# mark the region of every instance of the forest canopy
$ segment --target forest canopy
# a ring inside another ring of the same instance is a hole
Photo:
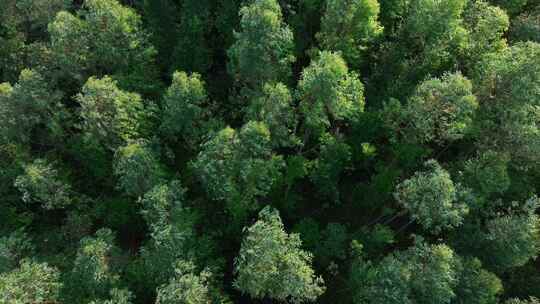
[[[540,0],[0,0],[0,304],[226,304],[239,303],[450,304],[540,304],[540,140]]]

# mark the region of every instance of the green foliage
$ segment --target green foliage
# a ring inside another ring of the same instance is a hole
[[[293,34],[287,25],[283,22],[281,8],[276,0],[255,0],[240,9],[240,32],[234,33],[235,41],[228,51],[229,62],[228,71],[239,84],[249,91],[259,92],[265,83],[272,82],[282,82],[287,83],[291,73],[291,65],[295,60],[293,53]]]
[[[128,195],[136,197],[141,196],[159,183],[164,175],[164,173],[159,162],[159,158],[152,149],[149,141],[139,140],[127,144],[127,145],[118,149],[115,154],[114,173],[118,179],[118,187]]]
[[[202,304],[211,303],[212,301],[208,285],[211,275],[208,271],[204,271],[198,274],[195,271],[195,267],[191,262],[179,261],[175,267],[175,276],[170,280],[168,284],[158,288],[157,294],[156,304]]]
[[[180,23],[178,27],[178,40],[172,52],[172,65],[169,71],[182,70],[203,73],[207,71],[212,64],[212,52],[208,37],[212,29],[211,23],[212,17],[210,8],[212,1],[208,0],[185,0],[181,2],[180,15]]]
[[[296,118],[295,111],[293,107],[293,100],[288,88],[283,83],[272,84],[266,83],[263,88],[261,96],[253,99],[247,108],[245,118],[246,121],[262,121],[271,131],[271,141],[273,147],[291,146],[298,143],[298,140],[293,133],[296,127]]]
[[[223,129],[202,145],[202,150],[193,164],[199,178],[212,200],[224,200],[231,215],[238,220],[243,220],[249,211],[258,210],[256,199],[269,193],[273,185],[281,175],[281,170],[284,165],[282,157],[274,154],[271,149],[270,132],[263,122],[249,122],[238,132],[230,128]]]
[[[430,79],[423,82],[417,87],[414,93],[403,108],[397,103],[390,103],[385,110],[391,115],[387,115],[387,124],[394,133],[405,141],[424,143],[434,142],[440,144],[448,143],[463,138],[471,127],[475,111],[479,106],[472,92],[472,83],[458,72],[453,74],[446,74],[439,78]]]
[[[465,162],[464,175],[466,183],[474,189],[479,194],[486,196],[503,193],[510,187],[510,178],[508,172],[508,166],[509,158],[507,155],[491,151],[486,151]]]
[[[64,113],[64,109],[60,103],[61,93],[54,91],[40,74],[34,71],[25,69],[21,73],[17,82],[13,87],[8,83],[4,83],[0,84],[0,141],[5,141],[23,144],[28,144],[33,141],[40,141],[39,136],[49,136],[55,139],[62,134],[62,130],[60,126],[60,121],[63,117]],[[42,133],[44,128],[47,133]]]
[[[424,165],[426,169],[420,172],[416,172],[412,177],[404,181],[398,185],[394,194],[395,198],[410,214],[414,220],[418,220],[424,229],[434,234],[439,234],[441,230],[453,228],[459,226],[463,223],[464,216],[467,215],[469,210],[466,191],[459,186],[454,184],[448,172],[441,167],[435,160],[429,160]]]
[[[384,249],[391,245],[395,243],[396,239],[395,233],[390,227],[379,224],[376,224],[372,229],[364,228],[359,231],[353,235],[353,238],[363,244],[365,253],[371,256],[375,256],[378,254],[382,253]]]
[[[510,24],[510,20],[505,11],[496,6],[492,6],[483,1],[471,1],[465,10],[463,18],[465,28],[469,31],[468,39],[466,50],[466,56],[471,65],[466,67],[472,70],[477,62],[479,62],[486,54],[503,50],[506,46],[506,41],[503,36],[508,29]]]
[[[142,205],[142,214],[150,229],[151,242],[141,250],[144,274],[143,281],[153,289],[165,283],[174,276],[175,263],[179,260],[204,258],[207,253],[208,242],[202,238],[197,238],[194,226],[198,218],[196,213],[186,205],[185,198],[185,189],[178,180],[165,184],[161,184],[154,187],[151,191],[147,192],[140,201]]]
[[[540,61],[539,0],[0,0],[0,304],[87,304],[260,303],[457,304],[537,303],[540,296],[538,198],[540,187]]]
[[[22,200],[27,203],[39,203],[43,208],[49,210],[66,208],[73,203],[71,186],[63,180],[57,169],[45,159],[37,159],[30,164],[24,165],[24,174],[17,177],[14,185],[22,194]]]
[[[10,271],[18,266],[19,262],[25,257],[30,256],[34,251],[34,247],[31,241],[28,236],[23,230],[18,230],[13,232],[6,236],[0,237],[0,274],[6,272]]]
[[[487,55],[477,67],[475,78],[478,96],[480,103],[481,120],[478,128],[479,146],[491,148],[496,151],[509,153],[516,163],[523,167],[527,167],[538,161],[538,157],[540,149],[540,132],[538,126],[540,119],[538,110],[540,97],[540,44],[529,42],[525,43],[518,43],[500,52]]]
[[[510,39],[513,41],[531,41],[535,42],[540,43],[540,7],[538,7],[530,12],[525,12],[514,18],[512,25],[510,29]]]
[[[193,74],[189,75],[184,72],[174,72],[172,83],[166,92],[163,101],[163,108],[161,116],[161,129],[163,133],[172,138],[179,138],[193,146],[200,141],[202,137],[206,135],[206,130],[204,122],[208,113],[204,106],[208,99],[204,83],[199,74]]]
[[[85,237],[80,242],[80,246],[75,259],[73,269],[67,274],[64,286],[63,296],[65,302],[78,303],[82,303],[89,302],[93,300],[102,300],[108,298],[110,290],[118,284],[119,278],[115,268],[118,263],[119,250],[114,244],[114,237],[111,230],[107,229],[101,229],[96,232],[95,237]]]
[[[40,303],[55,303],[59,298],[59,294],[62,284],[60,281],[60,273],[56,268],[52,267],[45,263],[39,263],[29,260],[23,260],[19,267],[11,271],[0,276],[0,304],[17,304]]]
[[[530,0],[492,0],[492,2],[506,10],[510,15],[514,15],[520,13]]]
[[[269,207],[265,207],[259,214],[259,220],[250,227],[246,229],[240,252],[235,261],[235,270],[236,278],[234,284],[236,288],[256,299],[267,297],[280,301],[288,299],[295,303],[299,303],[316,300],[325,290],[323,279],[315,276],[314,271],[311,267],[311,254],[301,249],[301,242],[298,234],[286,234],[278,212]]]
[[[369,304],[373,303],[390,304],[396,304],[400,303],[407,304],[413,303],[409,297],[409,290],[408,281],[411,275],[405,264],[404,264],[393,256],[387,256],[378,265],[374,265],[358,257],[351,266],[351,272],[349,280],[349,284],[352,291],[353,304]]]
[[[403,252],[387,256],[377,264],[365,260],[361,257],[357,257],[351,268],[350,287],[354,290],[353,299],[354,304],[367,303],[417,303],[430,304],[451,303],[456,295],[453,290],[456,285],[458,277],[457,269],[459,260],[451,248],[445,245],[428,245],[418,240],[414,246]]]
[[[110,298],[106,300],[99,300],[90,302],[89,304],[132,304],[133,294],[126,289],[121,289],[113,288],[110,292]]]
[[[340,177],[350,163],[351,159],[351,148],[341,139],[326,133],[321,136],[319,157],[312,163],[313,167],[310,174],[310,178],[317,188],[319,192],[330,199],[334,202],[339,202],[340,198],[338,186],[340,181]]]
[[[298,86],[300,102],[300,111],[303,116],[306,132],[316,138],[329,128],[336,128],[340,124],[347,123],[354,119],[357,114],[363,111],[365,102],[363,93],[364,89],[363,85],[356,74],[349,71],[345,62],[338,53],[323,51],[318,56],[303,72]]]
[[[457,281],[457,269],[458,257],[451,248],[445,245],[428,245],[423,243],[417,244],[405,252],[401,258],[407,262],[410,268],[411,278],[410,285],[412,294],[416,303],[432,304],[439,303],[450,303],[456,296],[453,290]]]
[[[99,77],[106,75],[113,75],[123,89],[132,90],[144,93],[152,93],[159,86],[154,65],[155,49],[149,44],[147,36],[141,28],[141,18],[133,9],[123,6],[116,0],[85,0],[82,9],[78,11],[78,17],[66,11],[60,12],[48,28],[50,34],[52,51],[59,69],[66,75],[84,82],[88,76],[95,75]]]
[[[125,92],[118,88],[116,80],[106,76],[100,79],[93,77],[89,78],[83,87],[81,93],[75,97],[81,106],[80,115],[83,120],[82,125],[85,134],[110,149],[114,150],[118,147],[123,145],[131,140],[137,139],[142,134],[142,128],[145,124],[145,119],[148,115],[144,110],[144,106],[141,98],[139,94]]]
[[[462,261],[460,269],[459,282],[456,288],[456,299],[451,303],[462,304],[493,304],[498,303],[497,296],[502,292],[503,288],[501,281],[496,275],[483,269],[480,261],[475,258],[467,258]]]
[[[535,212],[538,206],[539,202],[537,197],[533,197],[524,204],[523,210],[511,212],[510,214],[498,217],[488,221],[486,225],[487,231],[482,233],[482,256],[487,266],[499,271],[514,267],[523,266],[531,259],[536,258],[538,254],[540,241],[539,228],[539,220]]]
[[[537,299],[533,297],[532,297],[527,300],[513,299],[509,299],[509,300],[504,303],[506,304],[536,304],[540,303],[540,301]]]
[[[342,0],[327,0],[326,5],[325,12],[321,22],[321,31],[317,36],[322,48],[326,50],[337,51],[341,52],[344,58],[351,67],[356,67],[360,65],[365,58],[366,49],[382,34],[383,28],[378,21],[378,17],[380,9],[378,0],[356,0],[352,1]]]

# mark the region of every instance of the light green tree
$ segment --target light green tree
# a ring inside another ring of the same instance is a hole
[[[246,122],[253,121],[260,121],[266,124],[266,125],[271,132],[270,136],[273,147],[286,147],[298,144],[298,140],[294,134],[297,122],[292,96],[287,86],[282,83],[272,84],[266,83],[263,88],[261,96],[253,99],[248,106],[244,117]]]
[[[17,189],[22,193],[22,200],[27,203],[38,203],[45,209],[51,210],[54,209],[62,209],[67,207],[73,203],[72,192],[70,184],[65,181],[61,176],[59,172],[53,165],[44,159],[36,159],[31,163],[24,166],[24,174],[17,177],[14,184]]]
[[[60,290],[62,286],[60,279],[60,273],[56,268],[52,267],[45,263],[38,263],[31,260],[23,260],[19,267],[9,272],[5,273],[0,276],[0,304],[17,304],[40,303],[56,303],[59,299]]]
[[[472,92],[472,83],[460,73],[444,74],[441,78],[435,78],[424,81],[417,87],[414,93],[403,107],[396,101],[387,105],[386,112],[394,111],[395,115],[389,115],[385,117],[387,124],[399,140],[421,143],[427,143],[434,142],[443,145],[462,138],[470,131],[475,112],[478,107],[478,103]]]
[[[48,27],[51,39],[51,47],[57,66],[63,73],[84,83],[89,76],[95,75],[99,77],[106,75],[113,75],[123,89],[146,93],[153,93],[159,85],[154,60],[156,53],[155,49],[149,44],[148,38],[142,29],[141,17],[131,8],[122,5],[116,0],[85,0],[77,16],[65,11],[60,12]]]
[[[193,146],[199,143],[202,137],[206,135],[206,128],[205,124],[208,114],[205,105],[208,100],[204,82],[199,74],[194,73],[190,75],[184,72],[174,72],[172,83],[167,90],[163,99],[163,108],[161,118],[161,130],[167,136],[174,139],[181,139]]]
[[[73,303],[83,303],[108,299],[111,289],[116,287],[120,279],[116,269],[118,264],[119,249],[114,243],[114,237],[111,229],[101,229],[96,232],[95,236],[86,237],[81,240],[79,249],[76,256],[72,270],[67,274],[62,294],[64,302]]]
[[[453,228],[461,225],[469,210],[467,198],[467,192],[459,184],[455,185],[448,172],[444,169],[434,160],[429,160],[424,165],[425,169],[416,173],[410,178],[404,181],[397,186],[394,196],[398,203],[402,205],[410,214],[413,219],[419,221],[423,228],[434,234],[439,234],[441,230]]]
[[[327,0],[325,9],[321,24],[321,31],[316,35],[323,49],[328,50],[341,52],[348,65],[352,67],[358,67],[362,62],[366,54],[366,49],[383,33],[383,27],[379,24],[378,17],[380,9],[378,0]]]
[[[81,105],[80,114],[82,120],[82,128],[87,136],[108,148],[114,150],[132,140],[139,138],[144,125],[146,115],[143,103],[139,94],[125,92],[118,88],[116,81],[107,76],[100,79],[93,77],[89,78],[83,87],[81,93],[76,96],[77,102]]]
[[[355,304],[373,303],[384,304],[413,303],[424,304],[431,304],[452,303],[456,296],[454,289],[458,283],[459,258],[450,247],[443,245],[433,245],[427,244],[421,240],[416,240],[414,245],[407,250],[390,255],[375,264],[365,260],[361,255],[356,257],[351,267],[350,287],[353,292],[353,300]]]
[[[17,83],[12,86],[8,83],[4,83],[0,84],[0,141],[5,141],[23,144],[28,144],[39,140],[39,134],[53,138],[57,138],[63,133],[60,124],[65,112],[64,108],[60,102],[62,95],[58,92],[53,90],[44,78],[38,73],[32,70],[25,69],[21,73]],[[37,138],[31,137],[37,133]],[[43,134],[43,129],[47,132]]]
[[[282,82],[287,83],[291,73],[291,66],[295,59],[293,52],[294,44],[292,31],[283,21],[281,9],[276,0],[255,0],[250,2],[240,10],[240,31],[234,34],[235,41],[228,51],[229,61],[229,72],[242,88],[247,95],[251,96],[255,93],[259,93],[265,83],[274,82]]]
[[[540,113],[538,109],[540,105],[540,44],[529,42],[524,43],[518,43],[498,53],[487,54],[477,66],[475,79],[476,95],[479,99],[480,105],[477,140],[479,147],[483,149],[491,149],[498,152],[507,152],[511,157],[513,162],[523,169],[539,162],[540,152]]]
[[[156,304],[206,304],[212,302],[211,291],[208,285],[210,284],[211,274],[209,271],[205,270],[199,273],[196,272],[195,267],[192,262],[178,261],[175,267],[175,276],[166,284],[157,289],[157,295]]]
[[[236,219],[243,220],[248,213],[259,208],[256,199],[267,195],[281,174],[281,170],[284,165],[282,157],[274,154],[271,149],[271,141],[269,129],[261,122],[248,122],[238,132],[231,128],[226,128],[222,130],[202,145],[202,150],[192,164],[201,182],[212,199],[225,201],[229,212]]]
[[[357,114],[363,111],[364,107],[364,88],[362,83],[354,72],[350,72],[345,62],[338,53],[324,51],[319,54],[317,59],[313,60],[309,66],[304,69],[298,87],[298,95],[300,99],[300,111],[303,116],[306,133],[317,138],[326,130],[338,128],[339,125],[347,123],[354,119]]]
[[[314,301],[325,291],[324,282],[321,277],[316,277],[311,266],[311,254],[301,249],[301,243],[299,235],[286,233],[278,211],[266,206],[259,214],[259,220],[246,230],[239,254],[235,260],[235,271],[236,277],[234,284],[239,290],[255,299],[260,299],[266,297],[279,301],[290,300],[295,303]]]
[[[471,1],[468,5],[463,14],[464,27],[469,31],[468,40],[465,52],[467,59],[467,69],[472,70],[477,62],[481,60],[485,54],[502,51],[507,45],[504,36],[510,25],[510,21],[508,16],[505,11],[498,7],[490,5],[484,1]]]
[[[498,303],[498,295],[502,293],[503,289],[501,280],[494,274],[482,268],[482,263],[476,258],[463,258],[460,264],[459,282],[455,289],[456,298],[451,302],[457,304],[494,304]]]
[[[155,186],[159,184],[165,175],[164,171],[159,162],[159,158],[152,149],[150,142],[143,140],[137,140],[129,143],[125,146],[119,148],[115,153],[114,168],[114,173],[118,180],[118,188],[131,196],[138,197],[144,194]]]

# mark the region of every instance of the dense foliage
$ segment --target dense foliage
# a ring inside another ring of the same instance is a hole
[[[540,304],[540,217],[540,3],[536,0],[0,0],[0,304],[183,304],[282,303],[417,304]]]

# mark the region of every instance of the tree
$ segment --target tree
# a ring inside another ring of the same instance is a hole
[[[77,16],[65,11],[60,12],[48,28],[51,38],[51,47],[59,68],[62,72],[83,82],[91,75],[102,77],[106,75],[113,75],[123,89],[136,91],[148,94],[153,93],[159,85],[154,62],[156,51],[149,43],[148,38],[141,27],[141,18],[133,9],[123,6],[116,0],[85,0],[83,5]]]
[[[410,268],[411,278],[410,285],[412,297],[414,298],[414,303],[423,304],[435,304],[450,303],[456,296],[454,289],[457,283],[459,257],[455,254],[451,248],[443,244],[437,245],[430,245],[417,240],[417,243],[402,254],[400,258],[406,262]]]
[[[474,189],[476,193],[487,196],[504,193],[510,186],[511,182],[508,170],[508,164],[510,160],[508,155],[488,150],[480,153],[475,157],[465,162],[464,175],[465,182]]]
[[[286,147],[298,144],[298,139],[295,137],[294,132],[297,123],[292,97],[288,88],[283,83],[272,84],[266,83],[263,88],[261,96],[253,99],[246,110],[245,119],[246,122],[253,121],[262,121],[271,131],[271,142],[273,147]]]
[[[129,93],[119,89],[116,81],[106,76],[100,79],[94,77],[90,77],[83,87],[81,93],[76,96],[76,100],[81,106],[80,115],[83,119],[82,128],[88,137],[110,149],[114,150],[132,140],[139,138],[143,130],[146,115],[141,97],[135,93]]]
[[[510,15],[514,15],[519,14],[529,1],[530,0],[492,0],[492,2],[506,10]]]
[[[281,170],[284,165],[282,157],[274,154],[271,149],[270,132],[263,122],[249,122],[238,132],[229,127],[222,130],[202,145],[202,149],[192,165],[207,192],[213,200],[222,200],[226,202],[228,211],[236,219],[242,221],[249,212],[258,209],[256,199],[267,194],[281,175]]]
[[[316,300],[325,290],[322,278],[316,277],[311,266],[311,254],[301,249],[301,242],[298,234],[286,234],[278,212],[269,207],[265,207],[259,214],[259,220],[246,230],[239,254],[235,260],[235,270],[236,278],[234,282],[235,287],[254,298],[259,299],[267,297],[279,301],[290,299],[295,303],[299,303]]]
[[[59,295],[62,284],[60,281],[60,273],[56,268],[52,267],[45,263],[40,263],[30,260],[23,260],[18,268],[11,271],[0,276],[0,304],[16,304],[39,303],[55,303],[59,299]]]
[[[481,255],[486,265],[498,271],[525,265],[529,260],[537,257],[540,243],[539,228],[539,219],[535,212],[538,207],[539,201],[537,197],[532,197],[523,205],[522,210],[513,211],[509,214],[492,219],[486,223],[486,231],[481,233]]]
[[[349,282],[349,287],[352,292],[353,303],[358,304],[409,304],[414,303],[409,296],[410,292],[409,281],[411,274],[406,264],[405,264],[394,256],[390,255],[382,259],[380,263],[374,266],[370,261],[366,261],[361,257],[356,257],[352,264]]]
[[[503,288],[501,280],[494,274],[482,268],[482,264],[477,258],[463,258],[460,264],[459,282],[455,289],[456,297],[452,303],[461,304],[494,304],[499,303],[497,297],[502,292]]]
[[[118,188],[122,190],[127,194],[131,196],[138,197],[150,190],[161,181],[164,176],[164,172],[159,162],[159,158],[155,154],[149,142],[144,140],[138,140],[129,143],[125,146],[120,148],[116,151],[114,165],[114,173],[118,180]]]
[[[23,230],[18,230],[13,232],[6,236],[0,237],[0,274],[10,271],[17,267],[22,259],[29,256],[33,253],[35,248],[28,236]]]
[[[355,0],[351,1],[343,0],[327,0],[325,11],[321,23],[321,30],[317,36],[322,48],[326,50],[341,52],[348,65],[352,67],[357,67],[365,61],[366,49],[383,33],[383,28],[378,21],[379,9],[379,4],[377,0]]]
[[[187,206],[185,195],[186,190],[179,181],[175,180],[168,183],[157,185],[140,199],[142,207],[141,213],[150,229],[151,240],[141,251],[143,266],[144,283],[149,286],[152,290],[166,283],[175,276],[175,265],[177,261],[194,259],[194,263],[204,259],[208,253],[208,241],[203,238],[198,238],[195,232],[195,225],[198,219],[198,215],[195,210]],[[174,296],[167,291],[165,297]]]
[[[354,304],[367,303],[382,303],[386,304],[401,303],[435,304],[452,303],[456,296],[454,289],[457,283],[458,275],[459,258],[450,247],[443,245],[428,245],[421,240],[417,240],[413,246],[406,250],[386,257],[377,264],[364,260],[362,256],[357,256],[351,267],[350,287],[354,290],[353,299]]]
[[[321,136],[319,157],[313,161],[312,165],[313,167],[309,177],[316,186],[318,192],[327,197],[336,203],[340,201],[340,195],[338,187],[342,173],[351,162],[351,148],[342,138],[338,138],[327,133],[326,133]]]
[[[406,141],[421,143],[427,143],[434,142],[440,145],[452,142],[461,139],[470,131],[475,112],[478,107],[476,99],[472,92],[472,83],[460,73],[444,74],[441,78],[435,78],[424,81],[417,87],[414,93],[403,108],[398,104],[389,104],[386,111],[396,111],[398,117],[387,115],[387,123],[392,131],[401,139],[402,138]]]
[[[27,164],[24,168],[24,174],[17,177],[15,181],[15,186],[22,194],[22,200],[27,203],[40,203],[44,209],[52,210],[53,209],[62,209],[67,207],[73,203],[71,186],[61,177],[57,169],[51,164],[44,159],[36,159],[33,163]]]
[[[111,229],[101,229],[96,232],[95,237],[85,237],[80,242],[80,246],[75,259],[73,269],[67,275],[64,287],[63,295],[65,302],[74,303],[86,303],[94,300],[98,301],[107,299],[112,288],[116,287],[120,278],[117,272],[117,260],[119,253],[119,248],[114,245],[114,237]]]
[[[448,70],[454,70],[458,60],[463,53],[467,45],[468,31],[463,25],[462,17],[467,1],[412,0],[400,2],[399,7],[403,4],[404,10],[403,20],[395,38],[383,44],[380,53],[373,75],[374,81],[378,84],[375,92],[377,97],[382,101],[392,97],[402,100],[408,97],[415,88],[417,84],[431,75],[437,76]]]
[[[18,82],[13,86],[8,83],[4,83],[0,84],[0,141],[4,141],[22,144],[28,144],[39,141],[41,136],[54,139],[62,134],[61,120],[65,114],[64,109],[60,102],[62,95],[58,92],[53,90],[42,76],[38,72],[26,69],[21,72]]]
[[[168,284],[162,286],[157,290],[158,296],[157,294],[156,304],[204,304],[211,303],[212,299],[210,294],[209,281],[211,277],[211,273],[206,270],[198,274],[195,271],[195,267],[191,262],[179,261],[175,267],[175,276],[170,280]]]
[[[114,288],[110,290],[110,295],[109,299],[105,300],[99,300],[90,302],[89,304],[131,304],[132,302],[133,297],[132,293],[128,290],[126,289],[122,289]]]
[[[173,77],[172,84],[167,90],[163,99],[163,106],[161,122],[161,129],[168,137],[175,138],[181,138],[184,142],[188,142],[191,146],[195,146],[206,134],[206,129],[204,125],[208,114],[205,105],[208,100],[204,82],[199,74],[195,73],[190,75],[184,72],[174,72]]]
[[[519,167],[526,168],[538,162],[540,147],[540,133],[538,125],[540,121],[538,110],[540,95],[540,44],[529,42],[524,43],[518,43],[498,53],[486,55],[475,71],[476,95],[480,102],[480,113],[477,136],[478,146],[484,149],[491,149],[498,152],[507,152]]]
[[[364,105],[363,85],[356,74],[349,71],[345,62],[339,54],[326,51],[322,51],[319,55],[303,72],[298,87],[298,93],[300,100],[300,111],[303,116],[306,133],[316,138],[321,135],[324,131],[332,127],[335,128],[341,124],[349,122],[354,119],[356,115],[363,111]]]
[[[458,185],[454,184],[448,172],[441,167],[435,160],[429,160],[424,164],[425,170],[416,173],[410,178],[404,181],[397,186],[394,196],[398,203],[402,205],[410,214],[413,219],[419,221],[423,228],[434,234],[438,234],[444,229],[453,228],[459,226],[463,223],[463,219],[469,210],[467,198],[467,192]]]
[[[486,54],[498,52],[507,47],[504,35],[509,28],[510,22],[508,15],[499,7],[490,5],[484,1],[475,1],[469,3],[464,13],[463,19],[465,28],[469,31],[467,44],[465,52],[467,59],[467,68],[472,71],[474,67]]]
[[[244,90],[246,95],[250,96],[261,91],[264,83],[277,82],[287,83],[291,73],[291,65],[295,60],[293,53],[294,42],[292,32],[287,25],[283,22],[281,8],[276,0],[255,0],[240,9],[240,32],[234,34],[235,41],[228,51],[229,62],[228,71]]]
[[[514,18],[510,31],[509,35],[511,41],[515,42],[520,41],[532,41],[540,44],[540,7],[536,7],[536,8],[529,12],[525,12]]]

